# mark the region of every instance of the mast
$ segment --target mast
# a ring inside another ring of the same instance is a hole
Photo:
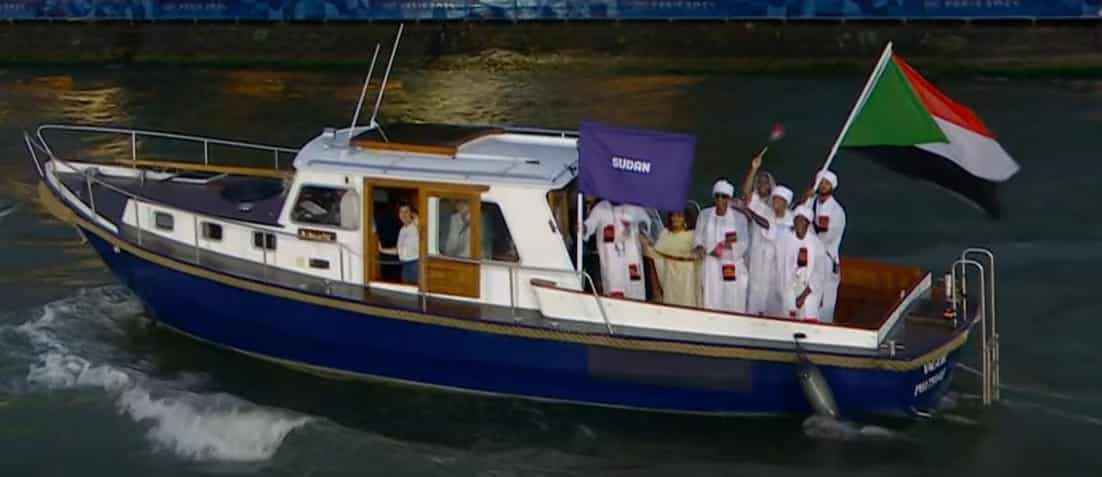
[[[352,138],[352,132],[356,127],[360,113],[362,109],[362,105],[366,95],[376,62],[378,54],[380,50],[380,44],[376,43],[369,71],[366,77],[358,100],[357,105],[349,130],[349,142]]]
[[[369,124],[374,124],[376,120],[378,112],[380,108],[385,91],[386,86],[392,66],[400,41],[402,33],[404,29],[404,24],[400,24],[392,49],[377,98],[372,115],[369,121]]]

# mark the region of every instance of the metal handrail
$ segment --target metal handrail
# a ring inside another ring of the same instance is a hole
[[[178,207],[158,200],[140,196],[99,179],[92,174],[84,173],[83,176],[91,194],[91,185],[95,184],[117,193],[121,194],[140,203],[150,204],[173,208]],[[278,236],[298,238],[297,235],[277,229],[258,227],[248,223],[222,217],[217,217],[228,224],[245,228],[250,232],[271,233]],[[52,160],[74,171],[80,170],[71,164],[57,157],[43,145],[37,145],[25,134],[36,167],[42,168],[34,151],[34,147],[38,148]],[[357,253],[346,245],[336,241],[332,243],[338,247],[341,263],[341,282],[345,281],[343,270],[344,255],[347,251],[350,259],[362,255]],[[138,232],[140,246],[142,230],[139,221],[135,223]],[[267,260],[267,249],[265,248],[265,258],[262,264],[268,267],[273,267]],[[93,200],[90,200],[90,206],[94,215],[98,216]],[[196,237],[192,246],[200,250],[198,242],[196,229]],[[135,214],[140,217],[138,210],[139,204],[135,204]],[[198,213],[194,219],[198,221]]]
[[[987,269],[988,287],[986,291],[990,293],[989,311],[991,344],[990,354],[991,368],[991,377],[993,385],[993,398],[996,402],[1000,397],[1000,349],[999,338],[997,329],[996,268],[994,253],[990,250],[980,247],[970,247],[961,252],[961,259],[966,259],[971,255],[979,255],[987,258]]]
[[[516,305],[513,290],[514,276],[518,270],[549,273],[559,273],[573,275],[580,274],[577,270],[571,269],[544,267],[525,265],[515,262],[509,262],[493,260],[475,259],[434,254],[430,258],[471,264],[503,267],[509,269],[510,277],[510,309],[515,313]],[[581,270],[581,276],[589,282],[591,292],[596,301],[604,323],[610,336],[614,334],[612,326],[592,278],[587,272]]]
[[[137,161],[137,137],[149,137],[185,141],[203,144],[204,165],[210,165],[209,147],[211,144],[246,149],[272,152],[274,161],[272,168],[278,170],[280,154],[297,154],[300,150],[292,148],[199,136],[168,132],[125,128],[63,124],[42,124],[36,130],[36,136],[47,153],[52,157],[56,157],[45,138],[44,133],[49,130],[87,132],[106,134],[115,134],[129,136],[131,149],[130,157],[132,161]]]
[[[979,270],[980,282],[980,298],[981,350],[982,400],[984,405],[990,405],[992,401],[993,389],[991,362],[991,356],[989,352],[987,327],[988,315],[986,296],[986,272],[984,267],[980,262],[969,259],[959,259],[953,263],[952,270],[954,281],[965,285],[958,277],[967,276],[967,267],[971,266]],[[967,313],[967,290],[965,287],[962,299],[963,312]],[[957,274],[960,269],[960,275]]]

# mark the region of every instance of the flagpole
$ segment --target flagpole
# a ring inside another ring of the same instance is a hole
[[[820,170],[828,170],[841,144],[857,113],[865,103],[872,88],[881,75],[885,66],[892,55],[892,42],[888,42],[877,64],[865,85],[857,101],[854,105],[843,127],[841,132],[836,139],[824,164]],[[818,186],[817,182],[814,187]]]

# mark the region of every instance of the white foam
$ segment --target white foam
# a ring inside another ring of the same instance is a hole
[[[271,458],[291,431],[307,423],[310,419],[303,417],[290,417],[284,413],[257,408],[244,410],[238,405],[219,410],[203,404],[204,396],[196,395],[155,398],[146,390],[140,387],[134,387],[122,393],[118,401],[119,409],[137,421],[152,421],[152,427],[146,435],[160,447],[187,458],[203,461],[213,460],[243,462],[267,460]]]
[[[906,435],[883,427],[868,425],[862,425],[852,422],[819,415],[812,415],[803,422],[803,429],[806,436],[815,439],[849,441],[861,439],[906,440],[911,440]]]
[[[155,447],[192,460],[207,461],[255,462],[272,458],[289,433],[309,422],[310,418],[279,410],[263,408],[228,395],[190,392],[185,389],[203,381],[203,375],[183,372],[180,379],[169,381],[154,379],[127,367],[112,365],[111,361],[133,363],[140,361],[139,357],[126,354],[97,352],[106,346],[111,348],[109,339],[102,339],[106,330],[110,337],[119,334],[118,316],[134,316],[141,307],[131,295],[108,288],[83,291],[75,297],[47,304],[39,316],[9,330],[14,330],[29,343],[34,362],[29,365],[25,381],[33,387],[55,390],[85,388],[103,389],[112,396],[120,413],[150,427],[146,435]]]
[[[53,389],[80,387],[94,387],[109,390],[119,390],[131,384],[132,380],[125,372],[105,365],[93,366],[86,360],[78,356],[52,352],[48,352],[41,357],[39,363],[31,365],[27,377],[28,382]]]

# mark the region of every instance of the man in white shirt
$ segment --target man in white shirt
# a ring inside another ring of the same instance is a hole
[[[649,218],[643,208],[628,204],[613,205],[607,201],[600,201],[590,212],[584,223],[584,239],[588,240],[596,234],[598,238],[597,248],[601,266],[601,276],[604,294],[611,297],[626,298],[640,300],[646,300],[646,289],[639,232],[640,224],[648,224]]]
[[[745,262],[745,257],[749,242],[749,226],[747,218],[730,205],[735,186],[725,180],[718,180],[713,187],[715,205],[701,211],[694,234],[694,240],[696,255],[704,257],[701,269],[701,280],[703,291],[703,305],[705,308],[745,314],[747,302],[746,296],[750,275]]]
[[[417,216],[411,205],[402,203],[399,207],[399,220],[403,224],[398,235],[396,246],[392,248],[383,248],[380,242],[379,251],[384,254],[397,255],[401,264],[401,280],[404,284],[419,284],[419,262],[420,246]]]
[[[758,315],[783,316],[786,311],[782,309],[780,291],[777,285],[780,281],[776,257],[778,243],[792,228],[792,214],[788,207],[793,197],[792,191],[785,186],[774,186],[771,195],[771,209],[762,216],[752,210],[751,230],[752,240],[750,251],[750,266],[753,278],[749,286],[748,297],[748,313]]]
[[[822,244],[816,235],[809,230],[813,213],[808,207],[801,205],[794,212],[794,226],[791,232],[785,233],[778,243],[777,254],[777,268],[783,308],[788,318],[804,321],[820,321],[819,307],[824,279],[825,257]]]
[[[833,322],[833,316],[837,298],[837,294],[840,283],[840,246],[846,225],[846,215],[844,209],[835,198],[833,192],[838,188],[838,180],[836,174],[828,170],[823,170],[817,174],[815,196],[813,200],[806,204],[812,209],[813,219],[812,225],[824,247],[825,254],[829,263],[824,269],[824,274],[826,281],[822,293],[822,304],[820,314],[821,322]]]

